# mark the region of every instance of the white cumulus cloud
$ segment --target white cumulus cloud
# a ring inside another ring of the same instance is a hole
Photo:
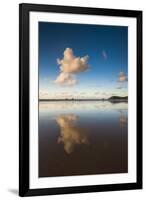
[[[62,59],[57,59],[57,62],[60,67],[60,73],[57,77],[55,81],[55,83],[62,85],[67,85],[72,86],[70,85],[75,85],[77,82],[76,78],[74,74],[75,74],[86,71],[88,69],[88,65],[87,60],[88,62],[88,56],[80,57],[76,57],[74,54],[72,49],[70,48],[66,48],[64,52],[64,55]]]
[[[63,72],[59,74],[55,81],[55,83],[62,85],[66,85],[71,86],[76,84],[77,82],[77,81],[74,76],[68,73],[63,73]]]

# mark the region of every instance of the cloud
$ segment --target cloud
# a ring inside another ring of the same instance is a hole
[[[77,81],[74,76],[68,73],[63,73],[63,72],[59,74],[55,81],[55,83],[59,84],[60,85],[64,85],[71,86],[76,84],[77,82]]]
[[[48,92],[42,91],[39,92],[39,96],[40,100],[42,98],[47,98],[48,96]]]
[[[116,89],[122,89],[124,87],[121,86],[117,86]]]
[[[102,51],[102,56],[104,59],[105,61],[108,57],[107,54],[105,50]]]
[[[64,55],[63,59],[57,59],[57,62],[60,66],[60,71],[64,73],[74,73],[72,74],[82,72],[88,69],[88,63],[87,65],[88,57],[89,56],[79,57],[75,57],[73,53],[73,50],[70,48],[66,48],[64,52]]]
[[[67,93],[69,92],[63,92],[60,94],[65,95],[69,94]]]
[[[107,96],[108,94],[106,92],[102,92],[101,94]]]
[[[118,78],[119,82],[126,82],[128,80],[125,74],[123,73],[125,72],[120,72],[119,75],[119,80]]]
[[[97,91],[99,92],[95,92],[94,94],[99,97],[102,98],[104,98],[108,96],[108,93],[104,92],[103,92]]]
[[[98,95],[100,94],[100,92],[96,92],[93,94]]]
[[[60,73],[54,82],[60,85],[67,85],[71,86],[76,84],[77,82],[76,78],[74,74],[80,73],[86,71],[88,68],[88,64],[87,62],[89,57],[87,56],[81,57],[77,57],[73,54],[73,50],[70,48],[66,48],[64,52],[64,55],[62,59],[57,59],[57,62],[60,67]]]
[[[58,138],[58,143],[63,143],[65,152],[68,154],[72,153],[74,150],[76,145],[80,145],[84,144],[85,145],[89,144],[89,142],[84,129],[77,126],[78,116],[77,116],[73,114],[68,114],[64,115],[59,115],[56,119],[56,121],[60,128],[60,136]]]
[[[119,72],[118,77],[118,87],[117,85],[116,89],[120,89],[119,90],[127,87],[127,83],[128,79],[124,72],[120,71],[122,72]]]

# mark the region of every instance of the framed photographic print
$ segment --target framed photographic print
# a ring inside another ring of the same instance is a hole
[[[19,108],[20,112],[19,161],[19,196],[43,195],[77,193],[121,190],[138,189],[142,189],[142,11],[122,10],[95,8],[61,6],[28,4],[20,4],[20,75],[20,104]]]

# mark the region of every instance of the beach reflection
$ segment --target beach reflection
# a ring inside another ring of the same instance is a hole
[[[127,117],[125,112],[121,111],[120,110],[119,124],[121,128],[123,128],[127,126],[128,121],[128,117]]]
[[[64,150],[69,154],[73,152],[76,145],[79,145],[84,144],[88,145],[89,143],[86,133],[86,130],[76,125],[78,118],[76,115],[72,114],[67,114],[65,115],[61,115],[56,118],[57,124],[59,125],[60,129],[60,136],[58,138],[58,143],[63,143],[64,147]]]
[[[114,103],[106,101],[68,101],[54,102],[47,101],[45,102],[39,102],[39,177],[67,176],[78,175],[96,174],[117,173],[128,173],[128,104],[125,102]]]
[[[92,109],[109,110],[127,110],[127,103],[123,102],[118,103],[114,103],[107,101],[74,101],[61,101],[57,102],[53,101],[54,102],[48,101],[50,102],[45,101],[47,102],[43,102],[39,103],[39,111],[42,112],[57,111],[59,112],[61,110],[66,110],[83,109],[89,109],[94,110]]]

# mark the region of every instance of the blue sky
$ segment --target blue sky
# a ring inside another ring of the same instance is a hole
[[[123,96],[127,95],[128,57],[128,28],[121,26],[111,26],[95,25],[75,24],[59,23],[39,22],[39,94],[40,98],[90,98],[107,98],[113,95],[118,95]]]

